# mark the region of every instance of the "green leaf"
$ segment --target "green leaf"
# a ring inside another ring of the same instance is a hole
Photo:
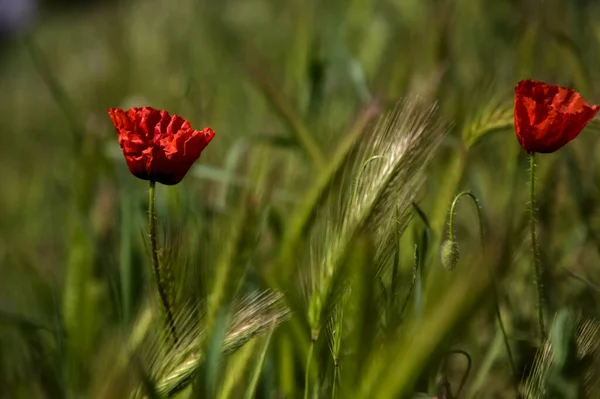
[[[259,380],[263,367],[267,352],[275,327],[270,329],[269,333],[266,338],[265,343],[261,352],[258,360],[253,372],[248,386],[244,395],[244,399],[250,399],[254,398],[258,384]]]

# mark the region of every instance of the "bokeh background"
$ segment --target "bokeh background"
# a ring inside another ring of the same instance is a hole
[[[224,304],[240,290],[278,290],[285,293],[293,322],[283,322],[269,347],[256,395],[267,398],[301,397],[305,386],[305,361],[310,342],[307,289],[302,279],[283,277],[320,255],[308,252],[314,237],[305,239],[303,253],[283,261],[276,255],[288,223],[343,141],[357,129],[369,136],[377,119],[404,97],[439,106],[436,117],[448,130],[427,168],[425,183],[413,198],[431,225],[426,230],[417,217],[407,221],[400,247],[403,290],[411,288],[414,244],[422,251],[427,272],[422,293],[432,305],[423,318],[436,318],[435,305],[461,298],[447,325],[439,329],[416,328],[417,334],[431,335],[430,351],[399,369],[379,356],[384,381],[398,380],[406,367],[416,371],[401,388],[383,381],[377,397],[398,397],[419,391],[433,396],[440,393],[440,374],[457,386],[465,369],[463,358],[445,362],[437,350],[453,348],[468,351],[474,362],[461,397],[515,397],[508,362],[493,311],[489,279],[480,288],[471,288],[493,263],[500,302],[520,376],[530,373],[536,346],[535,299],[527,225],[528,162],[512,131],[512,91],[518,79],[531,78],[576,88],[590,103],[600,103],[600,3],[590,0],[192,0],[70,1],[0,0],[0,398],[126,397],[134,381],[110,373],[114,355],[144,308],[153,286],[146,243],[147,183],[129,175],[106,108],[149,105],[181,115],[198,128],[211,125],[217,135],[181,184],[158,188],[158,210],[164,244],[178,253],[176,286],[182,302],[210,302],[213,280],[223,284]],[[574,142],[555,154],[538,156],[538,224],[549,322],[562,310],[574,317],[595,318],[598,314],[600,230],[600,145],[598,124],[594,120]],[[487,244],[494,252],[480,255],[476,215],[466,203],[454,221],[463,256],[455,272],[444,271],[439,262],[439,246],[445,235],[448,209],[455,194],[469,189],[481,200]],[[213,388],[233,379],[226,397],[241,397],[252,373],[244,369],[229,377],[232,367],[202,366],[208,388],[203,397],[224,397]],[[321,360],[321,369],[309,379],[317,397],[330,397],[330,362]],[[261,341],[238,355],[246,364],[260,354]],[[317,341],[317,357],[328,358],[327,338]],[[223,262],[231,264],[229,274],[219,275]],[[350,387],[343,397],[354,397]],[[429,238],[422,248],[424,230]]]

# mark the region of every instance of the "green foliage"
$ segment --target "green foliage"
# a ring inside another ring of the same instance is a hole
[[[2,129],[0,223],[0,397],[21,398],[391,398],[395,397],[514,398],[516,388],[524,398],[594,398],[599,388],[598,328],[600,237],[597,120],[560,152],[536,157],[539,259],[542,266],[546,320],[554,320],[547,341],[536,342],[536,310],[526,209],[528,200],[526,157],[512,134],[512,89],[519,79],[528,77],[575,87],[591,102],[600,103],[600,85],[593,72],[600,69],[599,5],[590,1],[511,2],[487,0],[182,1],[136,0],[111,2],[86,9],[41,14],[38,26],[5,46],[0,71]],[[156,290],[150,254],[147,183],[130,176],[106,112],[107,107],[149,105],[182,115],[196,127],[211,126],[217,135],[179,186],[156,186],[157,254],[179,341],[170,338]],[[482,217],[460,207],[453,215],[453,238],[447,241],[448,211],[456,195],[469,190]],[[451,274],[440,265],[443,261],[454,268]]]

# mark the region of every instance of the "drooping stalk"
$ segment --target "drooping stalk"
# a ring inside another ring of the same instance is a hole
[[[156,233],[155,197],[155,181],[150,181],[149,192],[149,224],[153,270],[157,289],[161,303],[166,315],[167,326],[176,345],[179,341],[174,320],[173,313],[167,292],[167,288],[162,278],[158,257],[158,253]]]
[[[534,153],[529,154],[530,168],[530,201],[529,208],[531,241],[535,276],[535,280],[537,295],[536,305],[538,320],[538,326],[541,343],[546,337],[546,332],[543,311],[543,296],[542,273],[537,244],[536,232],[535,209],[535,158]]]
[[[504,324],[501,315],[499,304],[499,297],[497,285],[497,282],[492,270],[488,268],[491,279],[491,284],[493,291],[495,314],[502,334],[505,347],[515,382],[518,381],[518,376],[510,345]],[[449,221],[449,233],[450,239],[455,240],[453,225],[454,209],[459,199],[463,196],[467,196],[472,199],[476,209],[480,239],[482,250],[485,250],[485,245],[483,224],[483,220],[480,207],[479,202],[476,196],[470,192],[466,191],[458,194],[455,198],[451,206]]]

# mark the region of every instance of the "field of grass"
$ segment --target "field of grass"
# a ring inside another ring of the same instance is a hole
[[[529,216],[529,160],[516,139],[513,124],[513,89],[519,79],[532,78],[577,89],[589,103],[600,103],[600,4],[591,0],[122,0],[41,15],[37,25],[8,43],[0,55],[0,137],[0,399],[9,398],[457,398],[598,398],[600,377],[600,122],[592,121],[577,139],[555,153],[537,155],[535,194],[539,256],[548,339],[539,334]],[[130,175],[106,108],[147,105],[183,116],[198,130],[210,125],[217,134],[181,184],[156,187],[159,259],[174,318],[177,343],[166,323],[153,274],[148,225],[148,183]],[[453,199],[464,191],[453,212],[453,233],[461,255],[450,271],[441,260]]]

